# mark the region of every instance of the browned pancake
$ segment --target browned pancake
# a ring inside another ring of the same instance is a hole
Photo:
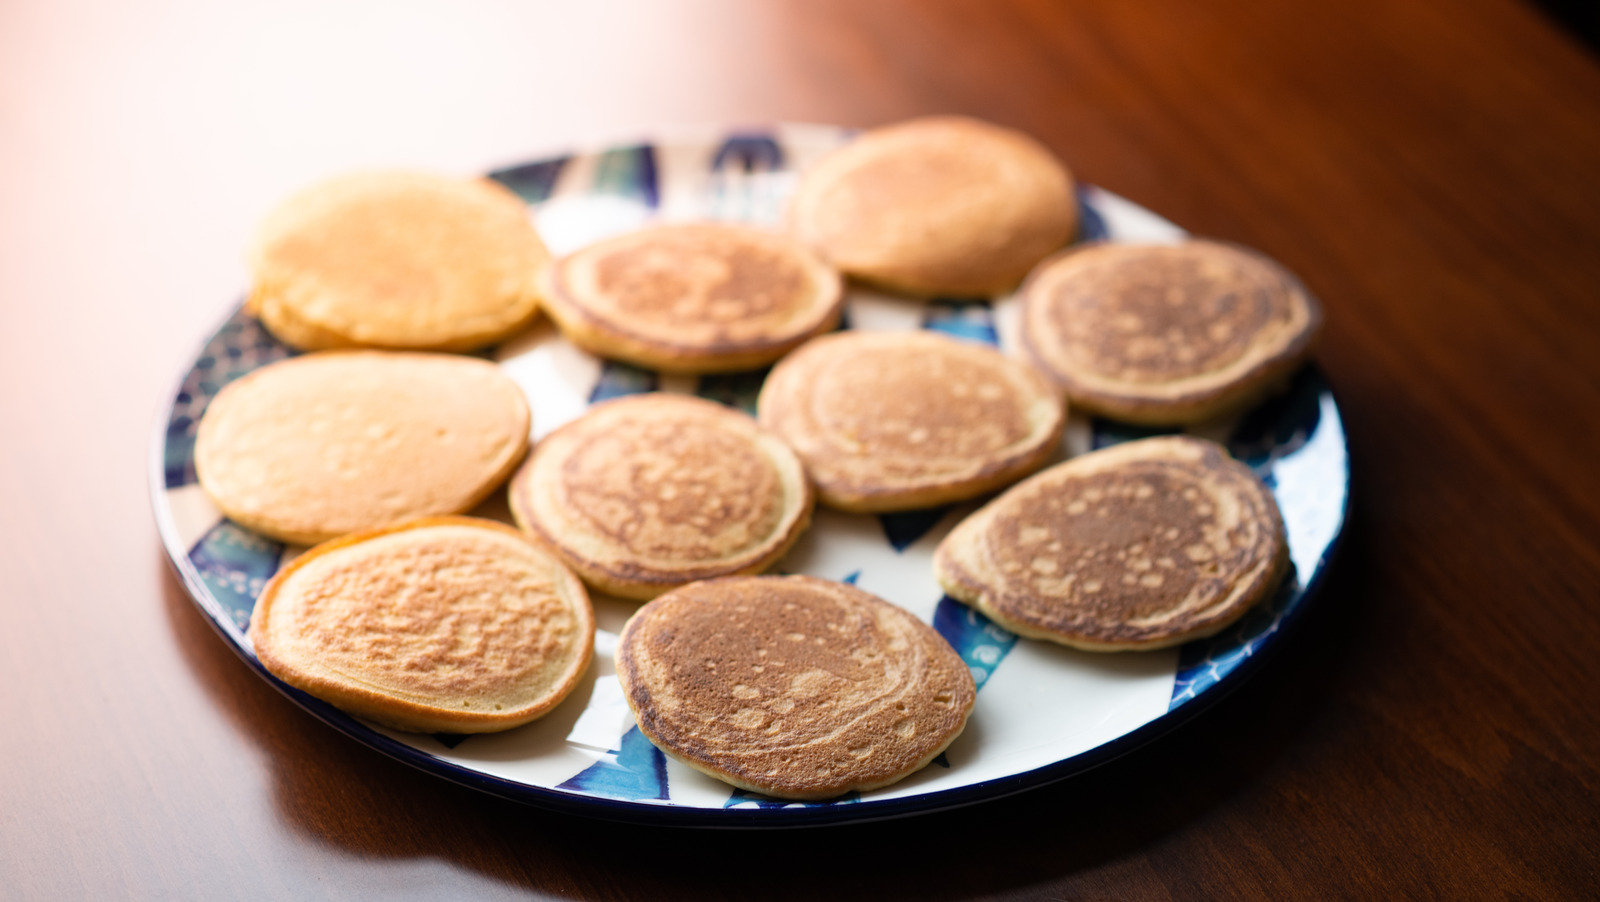
[[[563,259],[549,270],[545,308],[570,341],[596,354],[663,371],[704,373],[746,370],[768,364],[810,336],[832,329],[839,321],[843,294],[839,274],[793,239],[749,227],[725,224],[686,223],[659,225],[601,241]]]
[[[518,524],[553,550],[594,588],[627,598],[646,599],[693,580],[762,570],[779,560],[810,523],[813,498],[800,461],[782,441],[758,427],[753,418],[709,401],[677,395],[645,394],[603,402],[543,440],[511,482],[510,505]]]
[[[917,119],[869,131],[804,172],[789,209],[793,234],[847,274],[917,296],[989,296],[1011,290],[1035,263],[1070,240],[1077,226],[1077,210],[1072,176],[1050,151],[1025,134],[973,119],[948,116]]]
[[[471,508],[504,482],[526,452],[531,414],[521,389],[494,364],[475,358],[443,354],[361,350],[312,353],[269,364],[229,384],[211,401],[199,425],[195,453],[196,475],[207,494],[230,519],[254,530],[290,542],[309,544],[422,516],[461,513]]]
[[[1074,404],[1125,421],[1152,424],[1182,424],[1206,419],[1255,401],[1305,361],[1321,320],[1320,307],[1292,275],[1265,257],[1239,247],[1197,239],[1176,245],[1097,244],[1065,252],[1039,266],[1023,288],[1023,344],[1035,361],[1065,387]]]
[[[594,622],[589,600],[578,578],[516,530],[490,521],[446,516],[334,539],[303,554],[268,582],[253,611],[249,635],[258,659],[285,682],[352,713],[401,730],[424,732],[486,732],[511,728],[545,715],[574,689],[592,657]]]
[[[1175,645],[1219,632],[1276,589],[1288,568],[1287,541],[1274,497],[1250,470],[1214,443],[1187,437],[1159,437],[1113,446],[1052,467],[1015,486],[958,525],[937,548],[934,573],[951,597],[972,605],[1011,631],[1089,650],[1149,649]]]
[[[824,504],[845,510],[875,512],[917,509],[972,497],[1008,484],[1042,466],[1058,446],[1065,416],[1059,393],[1040,373],[985,346],[925,332],[846,332],[814,339],[780,362],[768,377],[758,400],[759,421],[787,441],[802,458]]]
[[[616,672],[642,733],[664,751],[696,769],[741,788],[787,799],[819,799],[886,786],[924,767],[962,732],[977,694],[969,669],[940,635],[907,612],[855,587],[806,576],[726,578],[692,584],[656,599],[631,618],[617,641]]]
[[[491,344],[522,328],[537,312],[539,275],[550,259],[519,197],[492,181],[406,172],[376,172],[345,175],[314,186],[284,202],[264,222],[251,253],[254,286],[248,305],[268,329],[286,343],[306,350],[351,347],[460,351]]]

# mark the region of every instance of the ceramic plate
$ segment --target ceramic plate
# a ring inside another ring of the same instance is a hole
[[[966,732],[931,766],[891,787],[820,803],[787,803],[736,790],[666,758],[639,733],[621,694],[610,662],[616,635],[636,604],[597,596],[596,664],[573,695],[543,720],[505,733],[470,736],[401,734],[351,717],[274,679],[255,660],[246,631],[253,602],[272,573],[303,550],[256,535],[221,517],[196,483],[192,457],[197,421],[221,386],[261,365],[294,353],[237,310],[189,363],[153,438],[151,477],[155,514],[166,549],[192,598],[229,644],[263,677],[312,714],[362,743],[439,776],[519,801],[606,818],[693,825],[790,826],[891,817],[950,807],[1004,795],[1087,770],[1173,727],[1249,675],[1253,658],[1280,641],[1322,579],[1345,518],[1350,476],[1339,409],[1323,378],[1308,367],[1283,394],[1242,417],[1189,430],[1224,442],[1270,485],[1284,514],[1295,572],[1278,594],[1221,635],[1170,650],[1098,655],[1017,637],[941,593],[929,566],[936,544],[973,504],[879,517],[819,510],[813,528],[776,570],[852,582],[916,613],[936,628],[969,664],[980,693]],[[557,255],[654,219],[724,219],[776,225],[798,170],[851,135],[836,127],[786,126],[735,132],[709,132],[546,159],[490,173],[526,200],[541,232]],[[544,320],[489,354],[525,389],[533,409],[535,441],[605,397],[654,390],[694,394],[750,410],[764,373],[690,377],[662,375],[594,358],[563,341]],[[931,329],[1012,349],[1017,319],[1014,299],[914,301],[853,289],[848,299],[846,328],[873,330]],[[1084,186],[1080,193],[1084,239],[1171,241],[1184,234],[1171,223],[1107,192]],[[1153,431],[1074,416],[1061,453],[1071,454],[1149,434]],[[474,513],[510,522],[502,497]]]

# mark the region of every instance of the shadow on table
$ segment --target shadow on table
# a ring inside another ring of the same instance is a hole
[[[1293,653],[1278,655],[1241,688],[1177,731],[1094,771],[1053,785],[963,809],[869,824],[795,830],[686,830],[617,824],[546,812],[478,793],[411,769],[336,733],[287,701],[251,672],[211,630],[174,577],[166,580],[166,609],[186,660],[218,709],[274,763],[274,805],[288,830],[358,859],[433,859],[520,888],[582,898],[807,899],[818,895],[950,899],[1001,894],[1097,872],[1107,892],[1131,881],[1155,882],[1177,890],[1219,862],[1179,864],[1151,874],[1145,854],[1158,851],[1167,835],[1207,821],[1226,803],[1246,797],[1248,809],[1283,810],[1280,786],[1291,778],[1286,750],[1315,738],[1317,721],[1348,672],[1351,649],[1374,618],[1361,585],[1368,561],[1356,522],[1322,593],[1286,644]],[[1217,854],[1223,855],[1229,836],[1220,833]]]

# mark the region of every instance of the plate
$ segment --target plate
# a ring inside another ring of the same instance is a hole
[[[980,692],[966,731],[932,765],[892,786],[821,803],[785,802],[731,788],[661,755],[635,727],[610,665],[616,634],[637,604],[596,595],[596,663],[574,694],[546,718],[505,733],[469,736],[404,734],[354,718],[275,679],[256,660],[246,633],[253,602],[273,573],[303,550],[256,535],[221,517],[195,481],[193,453],[197,420],[220,387],[257,367],[293,354],[241,309],[232,313],[187,365],[154,434],[150,475],[155,515],[167,554],[196,604],[230,646],[265,679],[313,715],[358,741],[438,776],[519,801],[603,818],[704,826],[795,826],[903,816],[999,797],[1085,771],[1167,731],[1249,676],[1260,653],[1282,642],[1322,581],[1345,520],[1349,486],[1348,454],[1338,406],[1320,372],[1306,367],[1283,393],[1241,417],[1188,430],[1223,442],[1271,487],[1284,514],[1294,573],[1277,594],[1219,636],[1160,651],[1099,655],[1017,637],[943,595],[930,570],[938,541],[975,503],[878,517],[818,510],[813,528],[775,570],[849,581],[909,609],[935,627],[968,663]],[[784,125],[739,131],[711,130],[544,159],[489,174],[524,198],[552,250],[558,255],[654,219],[727,219],[776,226],[798,170],[851,137],[849,130],[821,126]],[[650,390],[695,394],[751,410],[763,372],[691,377],[662,375],[593,357],[566,343],[546,320],[488,353],[526,391],[533,409],[535,441],[604,398]],[[877,330],[933,329],[971,340],[1015,347],[1016,299],[911,301],[854,288],[847,299],[846,328]],[[1083,239],[1173,241],[1185,234],[1163,218],[1107,192],[1086,185],[1079,190]],[[1152,434],[1152,430],[1073,415],[1062,450],[1067,455]],[[510,522],[502,496],[473,513]]]

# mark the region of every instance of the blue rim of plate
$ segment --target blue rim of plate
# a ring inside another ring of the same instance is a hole
[[[179,534],[166,494],[173,482],[174,436],[192,435],[192,420],[201,410],[178,411],[190,401],[184,391],[206,360],[205,350],[244,315],[236,309],[212,333],[178,381],[156,423],[152,440],[149,477],[153,510],[168,560],[190,597],[222,640],[254,671],[298,706],[343,734],[404,764],[492,795],[552,810],[595,818],[645,824],[725,828],[818,826],[888,819],[949,809],[1008,796],[1087,772],[1163,736],[1198,715],[1257,673],[1299,623],[1324,582],[1345,530],[1350,496],[1350,467],[1341,414],[1326,379],[1313,364],[1301,370],[1288,391],[1247,414],[1230,431],[1229,449],[1271,480],[1272,467],[1284,447],[1299,448],[1318,428],[1334,427],[1340,451],[1342,484],[1336,520],[1307,575],[1299,576],[1237,626],[1214,637],[1189,643],[1181,648],[1171,707],[1146,723],[1090,749],[1037,768],[952,788],[891,799],[859,799],[850,804],[707,808],[639,803],[521,783],[449,762],[380,733],[334,707],[285,684],[269,673],[229,627],[238,628],[206,583]],[[532,180],[535,201],[546,195],[569,155],[497,171],[494,176]],[[1082,194],[1087,234],[1081,240],[1105,236],[1095,199],[1127,205],[1127,201],[1088,188]],[[1150,434],[1148,430],[1097,420],[1091,442],[1095,446]],[[1308,403],[1317,408],[1308,432],[1284,439],[1285,422],[1293,429]],[[750,148],[750,130],[733,133],[717,153],[719,164],[728,148]],[[247,367],[259,366],[275,358],[270,353]],[[236,379],[247,368],[226,375]]]

